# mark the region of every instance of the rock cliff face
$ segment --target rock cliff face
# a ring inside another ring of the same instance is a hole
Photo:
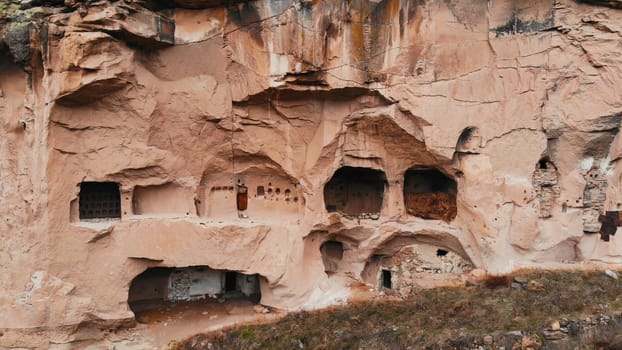
[[[179,0],[66,1],[0,3],[0,53],[0,272],[0,329],[5,330],[0,345],[11,346],[10,335],[33,329],[61,342],[89,335],[80,331],[87,324],[131,325],[135,317],[127,302],[133,283],[152,285],[136,277],[155,268],[206,268],[222,272],[222,291],[250,288],[257,278],[261,304],[289,310],[320,307],[346,297],[360,283],[408,294],[429,279],[450,279],[474,266],[496,274],[527,267],[552,268],[582,262],[622,263],[622,245],[616,235],[607,242],[599,239],[599,213],[622,210],[622,140],[619,135],[622,116],[622,12],[619,1],[526,0],[352,0],[348,1],[268,0],[249,1]]]

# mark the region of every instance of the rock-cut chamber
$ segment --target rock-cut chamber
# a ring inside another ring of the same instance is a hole
[[[406,209],[408,214],[425,219],[443,220],[448,222],[454,219],[457,214],[457,206],[456,202],[457,192],[457,185],[455,181],[436,169],[418,169],[414,168],[407,171],[405,175],[404,184],[404,200]]]
[[[369,214],[373,216],[378,216],[382,209],[385,186],[387,182],[385,174],[381,171],[367,168],[349,167],[342,167],[336,171],[328,183],[324,186],[324,199],[327,212],[338,212],[342,214],[356,216],[364,214]]]
[[[203,303],[208,302],[212,299],[229,300],[238,300],[242,299],[257,303],[261,298],[258,274],[243,274],[235,271],[217,270],[204,266],[195,266],[180,268],[158,267],[150,268],[137,276],[131,282],[128,295],[128,304],[139,320],[139,314],[156,310],[165,310],[179,303]]]

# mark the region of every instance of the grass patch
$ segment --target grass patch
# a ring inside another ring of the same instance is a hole
[[[604,313],[622,312],[622,282],[611,278],[600,272],[587,273],[555,272],[538,272],[521,275],[529,282],[522,284],[523,288],[511,288],[512,277],[489,278],[477,286],[454,288],[442,288],[425,290],[410,298],[399,302],[369,302],[314,312],[302,312],[289,315],[276,323],[242,327],[216,333],[198,335],[179,343],[175,349],[357,349],[419,349],[445,347],[451,340],[480,338],[485,335],[518,330],[537,339],[545,326],[563,318],[573,319]]]

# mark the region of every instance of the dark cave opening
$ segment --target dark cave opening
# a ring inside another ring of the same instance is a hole
[[[324,200],[327,211],[332,212],[339,212],[343,214],[358,216],[362,214],[379,214],[382,208],[385,186],[387,182],[385,174],[381,171],[367,168],[349,167],[342,167],[335,172],[333,176],[324,188]]]

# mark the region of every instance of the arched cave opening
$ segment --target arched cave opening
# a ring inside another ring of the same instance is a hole
[[[320,247],[320,250],[326,274],[327,273],[333,273],[337,272],[339,266],[339,262],[343,260],[344,248],[343,243],[335,240],[325,241]]]
[[[328,183],[324,186],[324,199],[327,212],[338,212],[345,215],[360,216],[363,214],[370,214],[372,219],[379,215],[382,208],[384,192],[387,181],[384,172],[377,170],[367,168],[351,167],[342,167],[336,171]]]
[[[112,182],[83,182],[80,184],[79,203],[79,220],[106,219],[121,219],[121,205],[119,184]]]
[[[409,237],[395,237],[378,247],[373,255],[369,257],[360,275],[363,282],[377,290],[392,289],[409,294],[417,290],[423,284],[433,285],[442,275],[444,280],[459,280],[462,273],[472,270],[473,265],[469,259],[461,256],[454,251],[446,247],[427,243],[417,243],[415,238]]]
[[[164,267],[157,267],[149,268],[134,278],[131,282],[128,294],[128,305],[135,314],[138,322],[147,323],[152,319],[155,314],[171,311],[180,312],[194,308],[199,309],[216,304],[220,304],[217,300],[225,304],[230,303],[255,305],[261,300],[259,274],[244,274],[234,271],[212,269],[206,266],[194,266],[180,268]]]
[[[404,187],[404,201],[407,212],[411,215],[427,219],[442,220],[449,222],[455,218],[457,214],[457,206],[456,202],[457,192],[457,185],[455,181],[436,169],[423,169],[416,168],[408,170],[405,174]]]

